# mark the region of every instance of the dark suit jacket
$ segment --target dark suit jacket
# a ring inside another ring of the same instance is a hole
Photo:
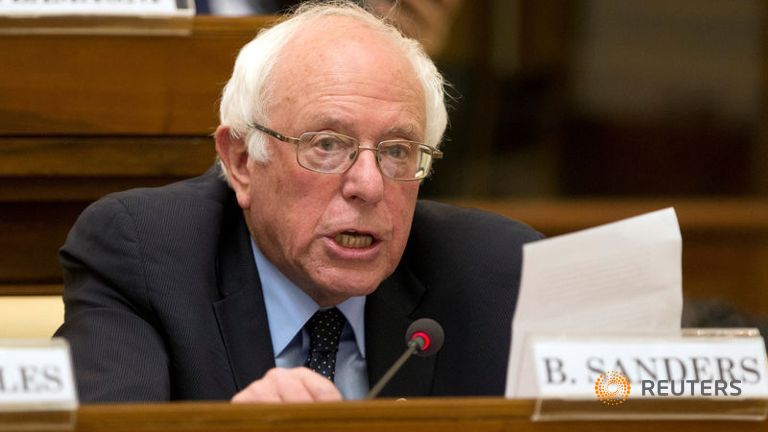
[[[70,341],[81,401],[133,401],[183,399],[228,399],[275,365],[260,282],[242,212],[229,188],[212,168],[205,175],[161,188],[132,190],[107,196],[83,211],[59,254],[65,275],[65,324],[56,332]],[[365,314],[368,375],[372,386],[404,350],[404,331],[413,320],[430,316],[442,324],[446,334],[443,350],[431,358],[412,358],[383,391],[382,396],[475,395],[503,395],[511,331],[510,327],[519,285],[522,243],[538,239],[541,235],[521,224],[489,213],[420,200],[417,205],[408,245],[397,270],[367,299]]]

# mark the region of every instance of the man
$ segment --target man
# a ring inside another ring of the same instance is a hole
[[[361,399],[404,349],[404,331],[413,320],[426,316],[441,321],[446,333],[445,348],[434,357],[412,359],[382,392],[384,396],[487,395],[503,393],[511,323],[520,275],[521,245],[540,236],[521,224],[481,212],[416,200],[420,181],[428,175],[447,121],[441,76],[418,44],[351,3],[308,6],[298,10],[293,17],[264,32],[243,48],[221,99],[221,124],[214,135],[221,165],[202,176],[162,188],[136,190],[107,196],[84,211],[60,252],[65,272],[66,321],[57,333],[70,341],[82,401],[124,401],[184,399],[232,399],[235,403]]]

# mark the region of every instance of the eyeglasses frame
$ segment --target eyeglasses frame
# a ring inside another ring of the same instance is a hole
[[[355,163],[360,154],[360,150],[370,150],[376,153],[376,163],[380,173],[386,177],[396,181],[419,181],[428,177],[431,172],[431,160],[430,163],[430,171],[424,177],[420,177],[409,179],[401,179],[390,177],[383,172],[380,165],[378,154],[380,144],[388,142],[405,142],[418,145],[420,149],[427,150],[432,160],[437,159],[442,159],[444,153],[439,150],[420,142],[405,140],[385,140],[377,143],[376,147],[363,147],[358,139],[347,135],[335,132],[331,133],[348,139],[357,143],[357,151],[354,159],[350,165],[343,171],[338,172],[338,173],[314,170],[303,165],[299,160],[298,146],[303,142],[300,138],[293,137],[282,134],[274,130],[252,121],[249,126],[283,142],[296,145],[296,156],[297,162],[301,167],[310,171],[325,174],[342,174],[349,170]],[[317,132],[305,132],[303,135],[307,133],[319,133]]]

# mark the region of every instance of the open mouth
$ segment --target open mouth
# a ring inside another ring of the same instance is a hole
[[[374,239],[371,235],[362,233],[350,232],[348,231],[337,234],[334,239],[338,244],[344,247],[357,249],[370,247],[374,241]]]

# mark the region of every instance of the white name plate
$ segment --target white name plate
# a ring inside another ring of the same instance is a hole
[[[194,14],[194,7],[184,6],[188,4],[185,0],[180,8],[175,0],[0,0],[0,15],[9,16],[51,16],[70,15],[133,16],[170,16],[181,15],[190,16]]]
[[[0,411],[71,411],[77,409],[78,403],[73,376],[69,347],[65,340],[58,338],[48,341],[0,340]]]
[[[617,404],[633,398],[694,398],[698,397],[723,398],[768,398],[768,375],[765,346],[762,337],[670,337],[666,338],[642,337],[612,337],[575,339],[535,338],[531,344],[540,398],[597,399],[608,404]]]

